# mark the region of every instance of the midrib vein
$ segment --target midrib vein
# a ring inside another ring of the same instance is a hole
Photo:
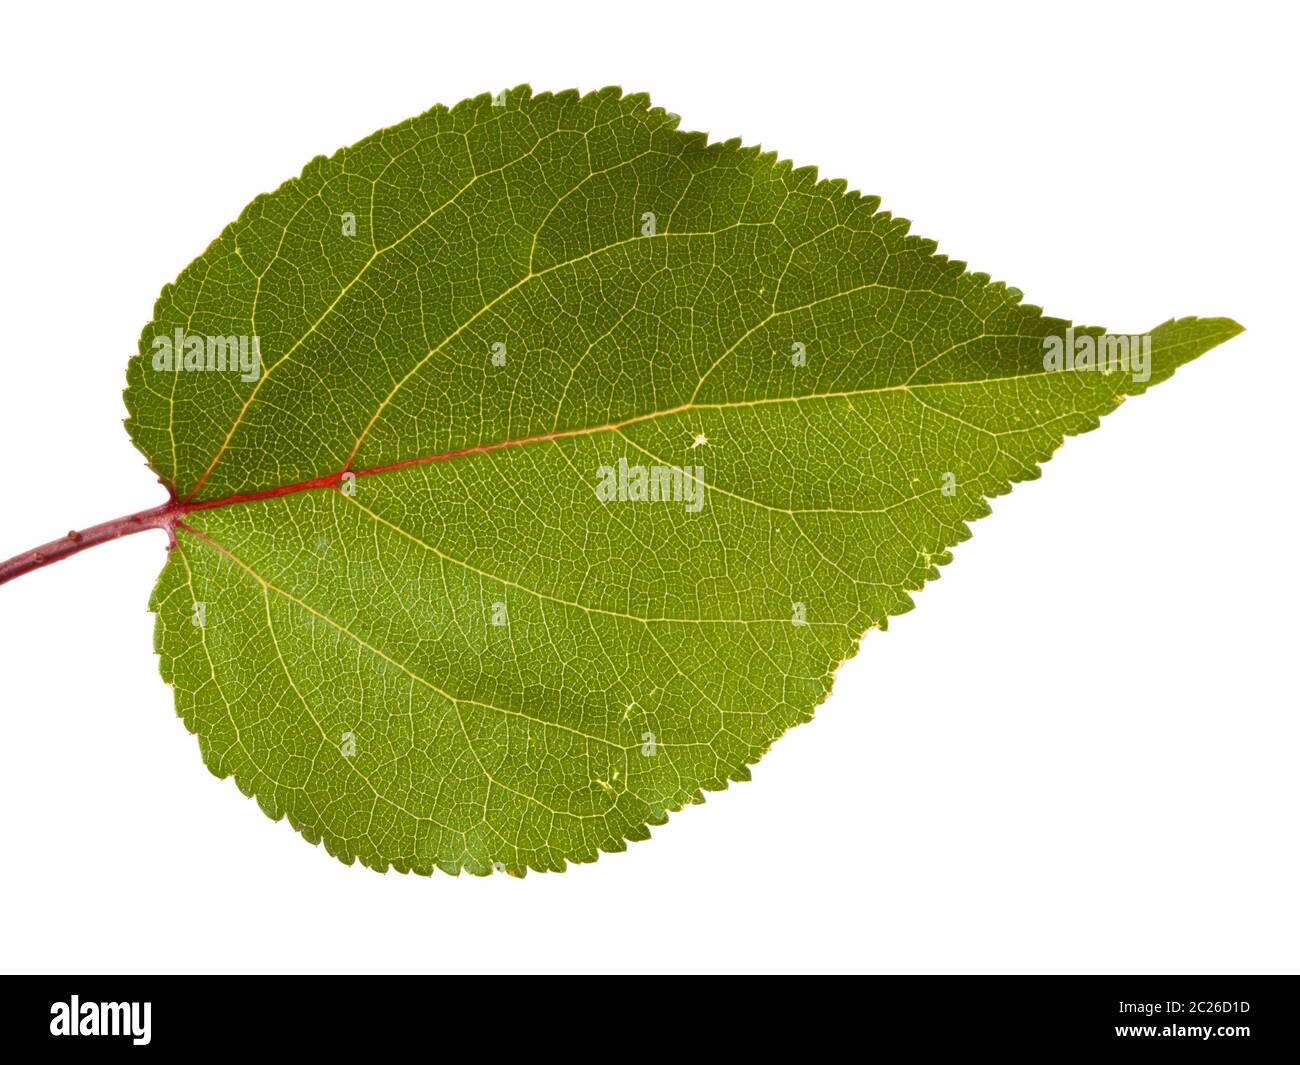
[[[348,468],[296,483],[238,493],[212,500],[185,501],[178,509],[183,513],[218,508],[234,504],[284,496],[308,490],[338,487],[345,472],[361,478],[444,461],[489,454],[523,446],[616,432],[637,425],[698,411],[741,410],[781,404],[831,401],[868,395],[907,394],[926,389],[963,388],[1064,375],[1082,371],[1046,371],[958,381],[914,384],[903,383],[859,389],[711,403],[689,402],[607,423],[474,445],[357,469]]]

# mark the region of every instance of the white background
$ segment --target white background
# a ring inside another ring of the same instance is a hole
[[[1294,27],[1285,5],[923,5],[504,3],[395,7],[370,0],[354,6],[219,3],[206,8],[6,5],[0,24],[3,376],[0,380],[0,557],[165,498],[121,428],[124,367],[157,294],[254,196],[298,172],[306,161],[432,106],[527,81],[538,91],[623,85],[682,115],[684,127],[763,144],[875,195],[951,255],[1014,285],[1049,312],[1131,333],[1187,314],[1234,316],[1249,330],[1067,444],[1037,481],[1018,486],[888,633],[870,636],[814,722],[784,737],[744,783],[678,815],[650,841],[557,876],[425,879],[344,867],[207,772],[158,675],[145,601],[165,555],[162,532],[99,548],[0,588],[3,861],[0,889],[0,966],[15,971],[848,970],[899,972],[1295,972],[1300,960],[1295,608],[1296,214]]]

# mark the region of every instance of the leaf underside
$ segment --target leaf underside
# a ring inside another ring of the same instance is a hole
[[[865,632],[902,611],[996,497],[1119,403],[1240,330],[1228,319],[1179,319],[1153,329],[1151,374],[1044,371],[1044,341],[1069,325],[1021,302],[1021,294],[938,254],[877,202],[756,149],[677,130],[677,118],[619,90],[534,96],[526,87],[434,110],[339,151],[253,203],[161,296],[128,371],[129,434],[177,498],[198,502],[274,491],[348,470],[363,471],[347,493],[334,484],[188,512],[152,597],[162,671],[209,767],[343,861],[423,873],[557,870],[644,838],[673,811],[739,779],[785,729],[809,719]],[[155,337],[258,336],[263,367],[256,381],[231,372],[159,372],[152,364]],[[703,468],[704,505],[598,500],[598,470],[619,464]]]

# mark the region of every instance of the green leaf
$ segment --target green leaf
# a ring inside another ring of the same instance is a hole
[[[161,296],[128,372],[129,433],[178,500],[177,540],[152,598],[162,670],[209,767],[342,860],[420,872],[556,870],[645,837],[673,811],[739,779],[787,728],[809,719],[865,633],[902,611],[996,497],[1118,404],[1241,329],[1226,318],[1167,321],[1113,360],[1122,343],[1021,304],[1021,293],[947,259],[870,199],[760,150],[678,131],[676,117],[616,90],[534,96],[524,87],[434,110],[342,150],[252,204]],[[163,353],[178,334],[216,356],[215,337],[247,338],[244,368],[168,369]],[[1070,351],[1109,350],[1107,369],[1047,366],[1053,336]],[[651,467],[664,468],[659,500],[619,499]]]

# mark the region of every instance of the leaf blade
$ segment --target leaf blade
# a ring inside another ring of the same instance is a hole
[[[1043,340],[1068,326],[1020,303],[1020,292],[966,271],[868,200],[739,144],[709,145],[639,99],[605,94],[533,97],[514,89],[516,111],[497,116],[484,98],[398,126],[444,147],[458,124],[497,196],[481,215],[509,238],[468,242],[476,260],[498,255],[505,268],[480,272],[412,247],[411,227],[371,206],[374,234],[353,266],[392,246],[412,253],[405,277],[360,312],[351,303],[373,277],[363,265],[350,285],[327,259],[305,322],[271,338],[266,374],[246,387],[203,374],[174,374],[163,387],[149,377],[146,344],[185,311],[186,328],[257,329],[257,307],[218,282],[247,259],[271,275],[281,248],[311,245],[286,226],[272,256],[260,227],[271,210],[313,211],[306,189],[337,207],[386,130],[256,202],[164,298],[128,374],[132,437],[179,494],[206,501],[361,469],[355,496],[320,489],[190,512],[153,598],[163,670],[210,767],[340,858],[416,872],[558,869],[644,837],[673,811],[739,778],[785,729],[809,718],[864,631],[903,611],[994,496],[1032,475],[1060,442],[1240,328],[1225,319],[1183,319],[1154,329],[1150,383],[1117,374],[1043,372]],[[599,505],[592,477],[619,462],[707,467],[707,508]],[[560,130],[582,127],[587,160],[570,151],[547,160],[568,182],[541,181],[549,172],[499,125],[535,107]],[[522,167],[539,183],[532,228],[509,226],[526,201],[490,176]],[[445,320],[430,334],[421,280],[428,261],[444,272]],[[634,207],[667,202],[650,235]],[[505,367],[487,361],[494,336],[506,345]],[[225,301],[214,310],[197,293],[211,286]],[[195,601],[206,605],[203,626],[190,625]],[[288,306],[296,289],[267,288]]]

